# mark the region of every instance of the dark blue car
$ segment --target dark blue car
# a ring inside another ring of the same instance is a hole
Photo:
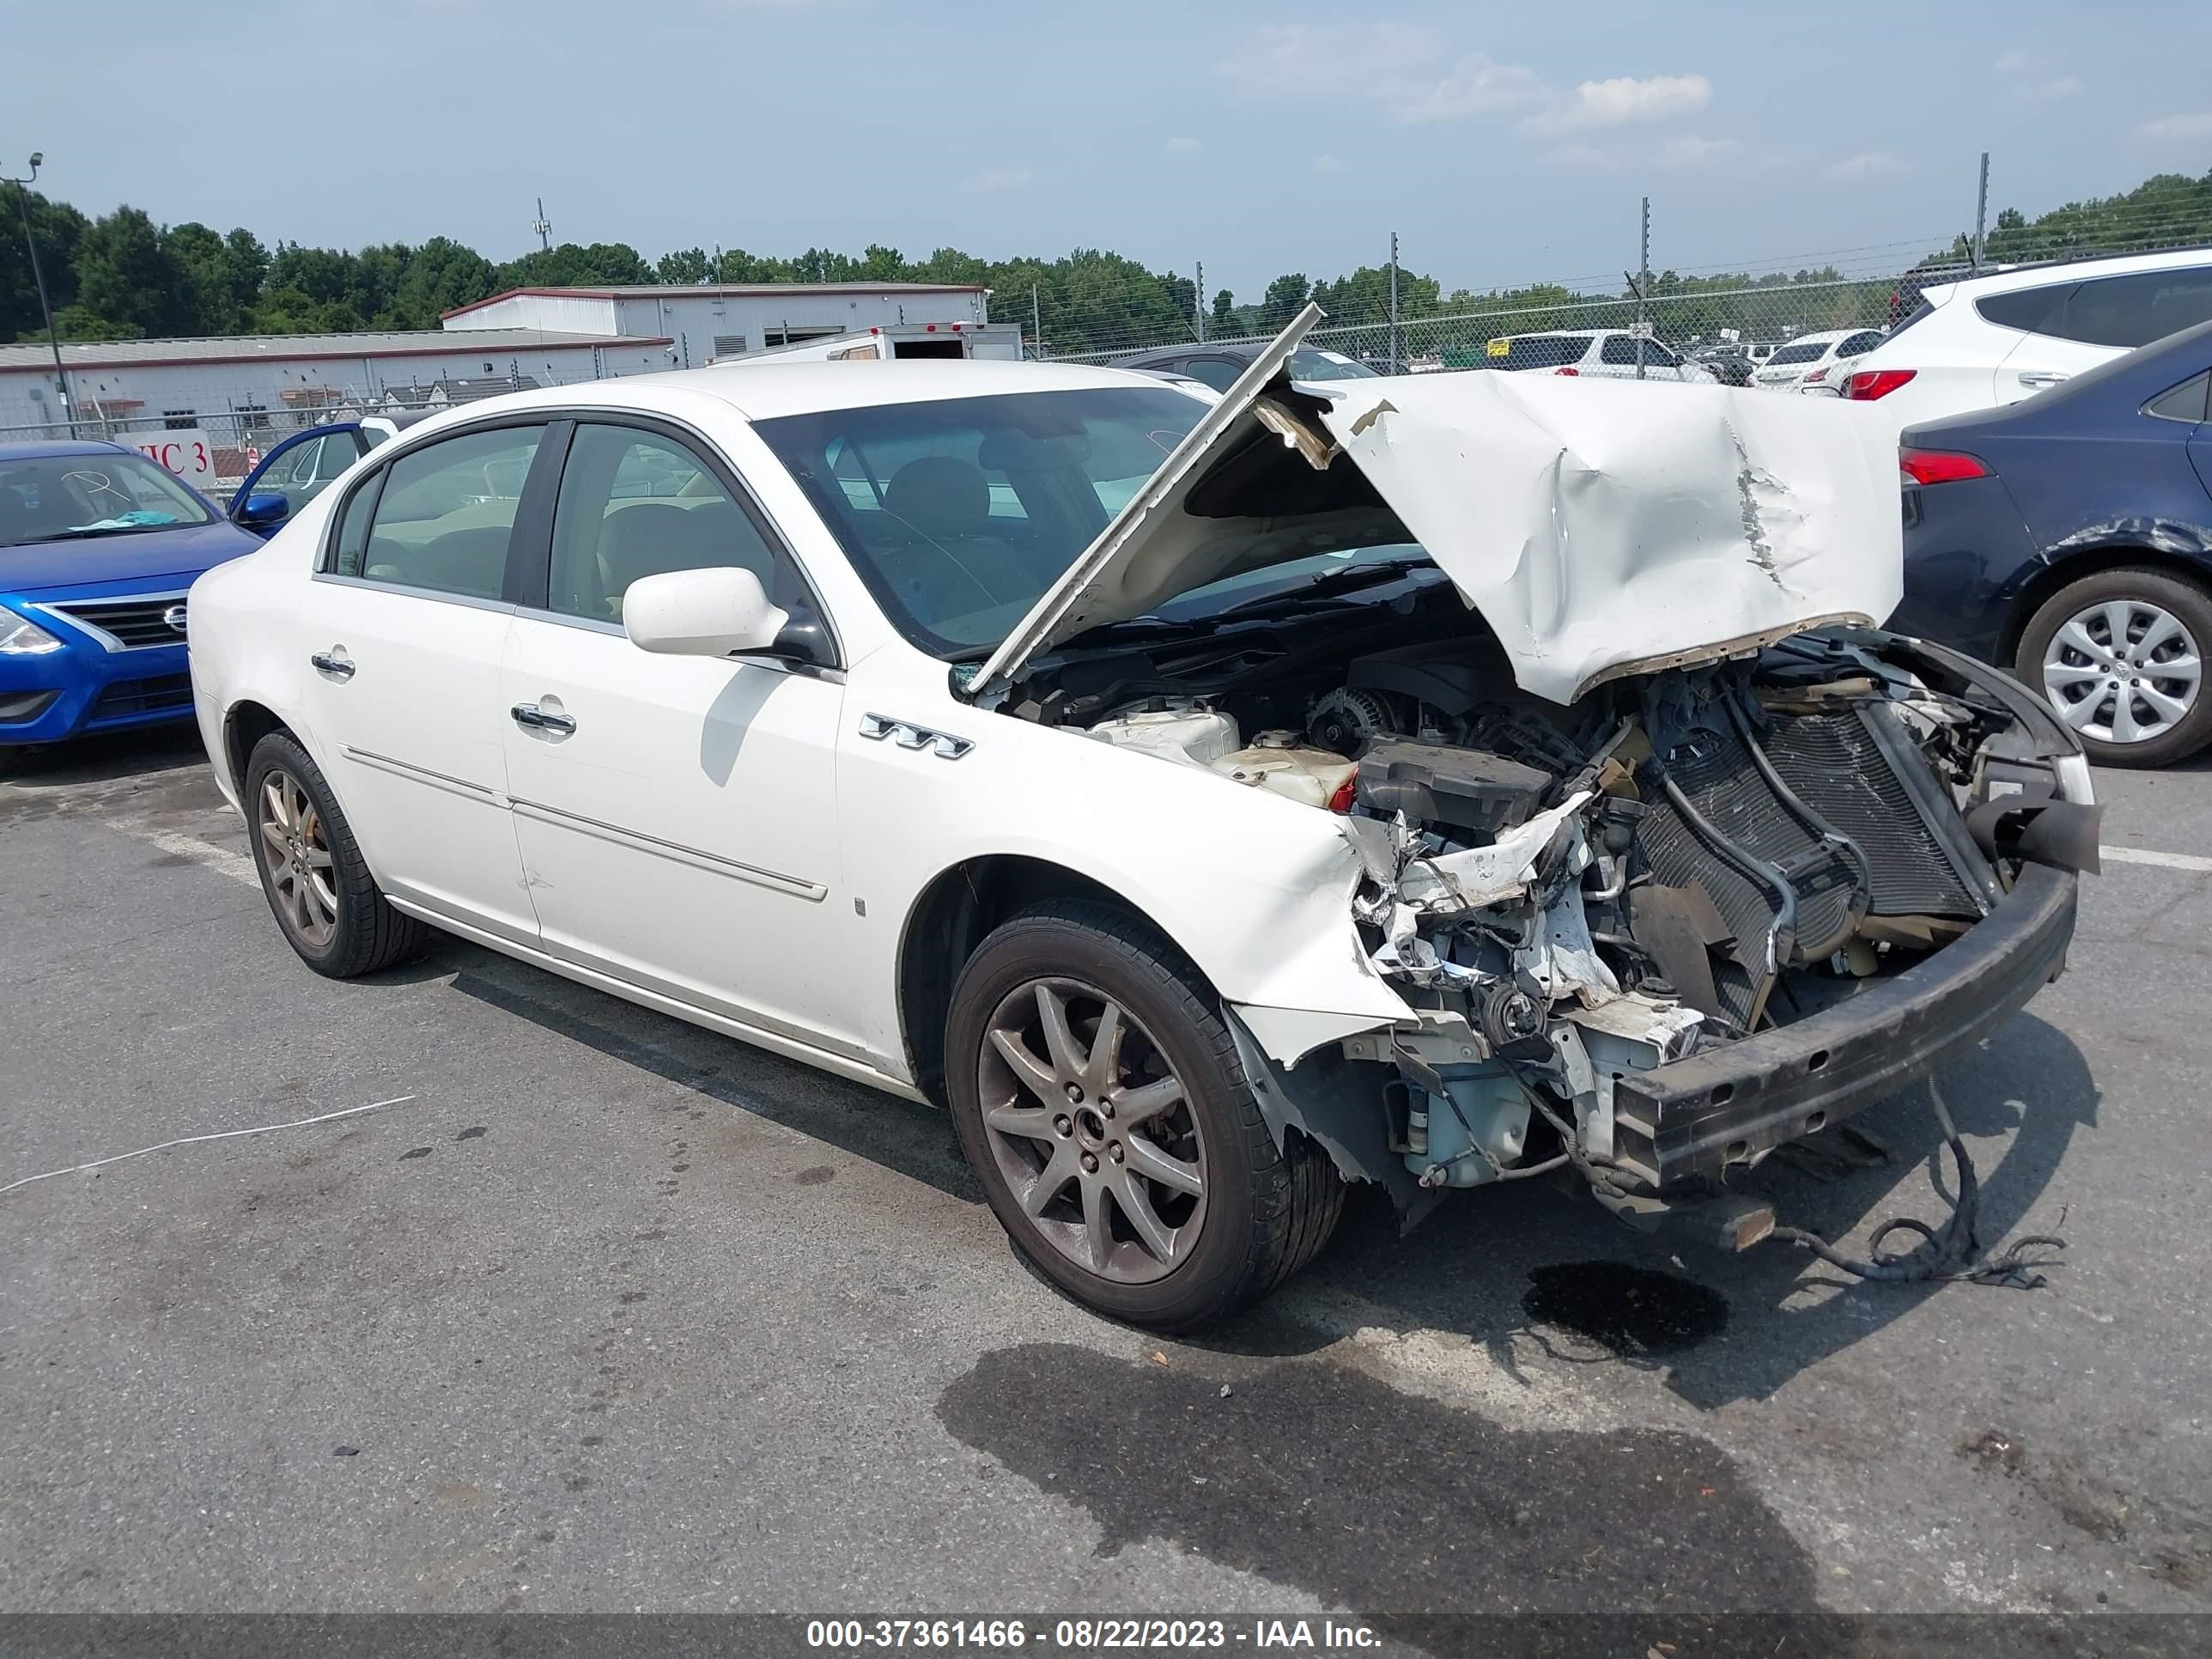
[[[0,445],[0,746],[48,743],[82,734],[188,717],[193,706],[185,645],[185,594],[197,575],[261,545],[197,492],[144,456],[112,444],[86,441]]]
[[[1905,599],[1888,625],[2002,665],[2046,695],[2095,763],[2147,768],[2181,760],[2212,742],[2212,698],[2206,696],[2203,653],[2212,647],[2212,322],[2166,337],[2023,402],[1908,428],[1901,447],[1905,520]]]

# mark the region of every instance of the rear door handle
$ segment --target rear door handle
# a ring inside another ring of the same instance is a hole
[[[310,658],[312,665],[322,673],[343,681],[350,679],[356,672],[356,665],[349,659],[328,653],[315,653]]]
[[[2022,371],[2016,377],[2021,386],[2033,388],[2046,386],[2060,383],[2069,378],[2065,373],[2052,371]]]
[[[511,716],[517,724],[529,729],[544,730],[566,736],[577,730],[577,722],[566,714],[546,710],[533,703],[522,703],[512,707]]]

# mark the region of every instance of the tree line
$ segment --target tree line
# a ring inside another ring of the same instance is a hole
[[[1194,336],[1201,305],[1193,279],[1098,249],[1078,249],[1059,257],[988,260],[948,246],[917,260],[875,244],[856,256],[816,247],[788,258],[694,246],[648,260],[628,243],[562,244],[498,264],[448,237],[336,250],[280,240],[271,247],[243,227],[222,233],[195,222],[164,226],[135,206],[90,218],[67,203],[30,191],[25,201],[59,334],[70,340],[436,329],[441,313],[514,287],[902,281],[982,284],[993,290],[995,316],[1035,326],[1052,356],[1084,356]],[[2162,173],[2123,195],[2070,204],[2032,219],[2011,208],[1999,213],[1984,258],[2008,261],[2212,240],[2212,170],[2200,179]],[[1662,334],[1706,338],[1721,327],[1759,325],[1739,290],[1811,288],[1797,329],[1875,321],[1892,278],[1848,283],[1831,267],[1784,273],[1655,277]],[[1285,272],[1246,301],[1222,288],[1203,304],[1209,337],[1264,336],[1312,299],[1340,323],[1366,325],[1340,342],[1362,350],[1382,349],[1391,279],[1387,266],[1365,266],[1332,279]],[[1439,317],[1510,319],[1515,331],[1600,322],[1591,306],[1632,298],[1626,287],[1590,294],[1552,285],[1447,293],[1435,277],[1400,267],[1397,313],[1409,325]],[[9,201],[0,229],[0,340],[41,340],[45,333],[16,204]],[[1969,249],[1963,232],[1951,247],[1930,252],[1923,266],[1956,263]]]

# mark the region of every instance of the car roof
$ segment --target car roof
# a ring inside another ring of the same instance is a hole
[[[61,456],[125,453],[133,453],[120,445],[103,441],[84,440],[57,440],[53,441],[29,441],[0,444],[0,461]]]
[[[1249,342],[1229,343],[1193,342],[1170,347],[1155,348],[1112,359],[1108,366],[1118,368],[1134,368],[1200,356],[1240,359],[1249,362],[1261,347]]]
[[[572,405],[652,410],[696,399],[722,403],[742,418],[755,421],[841,409],[1027,392],[1118,387],[1157,388],[1164,383],[1153,375],[1086,365],[1006,361],[909,359],[884,362],[741,362],[533,389],[470,402],[427,424],[440,427],[461,423],[454,418]]]
[[[1962,276],[1946,283],[1923,284],[1921,293],[1930,303],[1942,304],[1960,291],[1969,290],[1978,296],[2039,286],[2070,277],[2077,280],[2167,269],[2212,266],[2212,246],[2143,254],[2089,257],[2077,259],[2043,261],[1973,275]]]

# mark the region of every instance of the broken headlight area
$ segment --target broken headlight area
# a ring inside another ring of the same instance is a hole
[[[1831,628],[1735,658],[1612,681],[1565,709],[1535,698],[1482,699],[1446,651],[1356,659],[1346,683],[1310,696],[1302,725],[1241,742],[1231,698],[1118,711],[1090,732],[1339,811],[1361,871],[1349,904],[1368,961],[1417,1012],[1415,1021],[1341,1040],[1342,1059],[1379,1066],[1389,1183],[1399,1190],[1470,1187],[1571,1167],[1609,1206],[1632,1220],[1713,1193],[1728,1173],[1895,1092],[2018,1007],[2058,967],[2071,927],[2073,871],[2094,867],[2097,819],[2075,744],[2028,693],[2001,675],[1940,649],[1872,630]],[[2012,895],[2031,867],[2064,879],[2014,905]],[[1283,1073],[1281,1111],[1294,1111],[1300,1080]],[[1282,720],[1280,697],[1255,714]],[[1981,928],[1980,951],[1954,950]]]
[[[1771,1151],[1771,1134],[1723,1145],[1717,1167],[1669,1169],[1662,1131],[1616,1090],[1625,1079],[1804,1021],[1910,970],[1988,919],[2030,861],[2073,870],[2094,861],[2095,808],[2067,794],[2069,742],[2016,685],[1908,641],[1856,630],[1796,636],[1746,659],[1663,672],[1604,687],[1570,711],[1495,708],[1455,733],[1375,734],[1363,744],[1346,832],[1364,871],[1352,904],[1373,966],[1421,1011],[1419,1027],[1350,1039],[1347,1052],[1394,1066],[1392,1146],[1423,1186],[1478,1186],[1547,1162],[1571,1162],[1612,1206],[1627,1212],[1664,1207],[1665,1194]],[[1794,1127],[1818,1130],[1829,1118],[1817,1110]]]

